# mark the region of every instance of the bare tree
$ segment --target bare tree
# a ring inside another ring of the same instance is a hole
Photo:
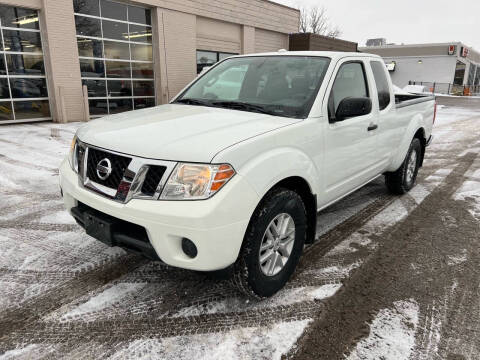
[[[312,33],[326,36],[336,38],[341,35],[341,31],[338,26],[333,26],[330,21],[327,15],[327,10],[323,7],[315,6],[310,8],[306,8],[304,7],[300,8],[300,16],[299,31],[305,33],[309,32]]]

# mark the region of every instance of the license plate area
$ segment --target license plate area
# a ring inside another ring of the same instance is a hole
[[[99,216],[92,212],[88,211],[84,213],[84,218],[85,230],[87,234],[104,243],[110,246],[114,246],[115,245],[113,240],[112,233],[115,222],[111,219],[104,216]]]

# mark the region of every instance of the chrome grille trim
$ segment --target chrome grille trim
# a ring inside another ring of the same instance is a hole
[[[132,199],[158,200],[163,189],[171,173],[178,162],[150,159],[131,155],[109,150],[85,143],[77,139],[77,145],[84,150],[82,158],[78,158],[78,173],[79,185],[84,188],[120,203],[127,203]],[[87,174],[88,158],[89,149],[94,149],[115,155],[131,158],[130,164],[124,173],[118,189],[113,189],[95,182],[88,178]],[[162,166],[166,168],[162,177],[153,196],[146,195],[141,192],[143,183],[148,172],[149,166]]]

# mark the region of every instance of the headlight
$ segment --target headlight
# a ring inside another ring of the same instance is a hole
[[[77,144],[77,139],[76,135],[75,135],[72,140],[68,157],[69,163],[71,167],[74,171],[78,173],[78,162],[76,156],[77,158],[77,148],[76,150]]]
[[[235,175],[235,171],[230,165],[226,164],[213,165],[205,164],[198,164],[178,163],[169,178],[161,194],[160,199],[173,200],[191,200],[206,199],[212,196],[218,191]]]

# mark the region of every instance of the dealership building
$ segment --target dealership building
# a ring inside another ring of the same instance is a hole
[[[58,122],[77,121],[166,103],[198,74],[201,69],[231,55],[288,49],[289,33],[298,32],[299,11],[267,0],[152,0],[130,1],[90,0],[0,0],[0,123],[52,120]]]
[[[403,87],[411,82],[435,84],[447,89],[448,87],[451,89],[455,86],[476,86],[480,85],[480,53],[460,42],[453,42],[449,43],[416,44],[412,45],[387,45],[360,47],[360,51],[379,55],[383,58],[389,69],[393,82],[398,86]]]

